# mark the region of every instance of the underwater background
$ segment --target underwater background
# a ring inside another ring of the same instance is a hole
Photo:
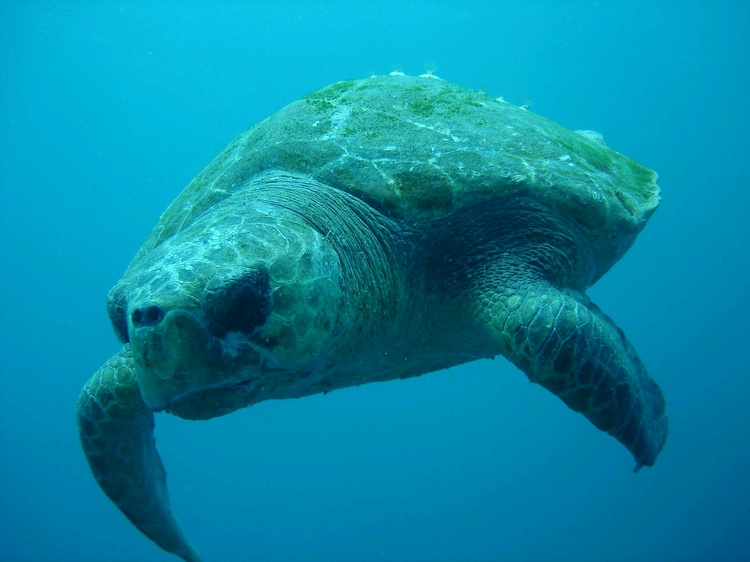
[[[225,145],[249,126],[305,94],[339,80],[402,70],[409,75],[430,71],[447,80],[497,96],[574,129],[597,129],[609,146],[658,171],[663,203],[631,250],[588,294],[623,328],[667,397],[671,435],[655,466],[632,474],[634,462],[627,450],[502,359],[478,362],[410,380],[368,385],[297,400],[269,402],[200,424],[158,413],[156,435],[177,517],[206,562],[234,560],[279,561],[581,561],[750,560],[750,71],[750,3],[722,1],[396,2],[1,2],[0,15],[0,561],[175,561],[136,530],[98,488],[80,449],[74,416],[77,393],[95,370],[119,348],[105,310],[105,298],[163,210],[181,190]]]

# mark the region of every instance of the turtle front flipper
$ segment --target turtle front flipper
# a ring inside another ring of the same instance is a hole
[[[495,277],[478,295],[483,323],[491,327],[492,338],[503,354],[526,374],[531,381],[541,385],[559,397],[572,409],[585,415],[596,427],[618,439],[635,457],[637,469],[653,465],[667,438],[668,422],[665,412],[665,401],[661,390],[649,375],[624,333],[585,294],[567,289],[558,289],[550,283],[506,270]]]
[[[166,475],[155,445],[153,413],[143,401],[137,383],[129,345],[125,345],[122,350],[101,367],[83,388],[77,403],[77,417],[81,443],[94,476],[102,489],[137,528],[162,548],[189,562],[199,562],[200,557],[184,536],[171,510],[166,485]]]

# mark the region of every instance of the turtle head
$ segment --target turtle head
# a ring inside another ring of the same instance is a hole
[[[108,310],[119,339],[130,343],[134,359],[137,381],[145,402],[155,411],[163,408],[203,390],[240,387],[252,393],[268,395],[279,382],[311,372],[315,362],[324,358],[335,328],[340,302],[340,263],[336,253],[323,236],[292,213],[264,203],[243,202],[241,208],[229,200],[209,210],[184,229],[149,251],[142,251],[109,295]]]

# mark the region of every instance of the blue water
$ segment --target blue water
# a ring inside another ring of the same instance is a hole
[[[294,99],[337,80],[401,70],[412,75],[431,70],[447,80],[499,96],[567,126],[601,131],[610,146],[659,171],[663,203],[633,248],[589,293],[624,329],[667,396],[672,434],[655,467],[633,474],[631,454],[503,360],[484,361],[410,380],[366,386],[298,400],[265,403],[223,418],[197,423],[157,415],[157,442],[167,470],[173,504],[185,530],[207,561],[441,561],[542,560],[577,561],[750,560],[750,189],[750,9],[745,2],[383,2],[154,3],[148,2],[3,2],[0,7],[0,557],[3,561],[176,561],[138,533],[96,486],[78,444],[73,407],[82,384],[118,347],[105,311],[105,296],[169,202],[236,134]]]

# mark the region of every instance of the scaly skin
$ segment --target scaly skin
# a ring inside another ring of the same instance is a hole
[[[153,412],[143,401],[137,384],[129,344],[98,370],[85,386],[79,397],[77,407],[78,426],[82,445],[92,471],[101,488],[138,529],[165,550],[175,554],[187,562],[200,562],[200,557],[184,536],[171,510],[166,485],[166,475],[155,445]]]
[[[663,395],[621,330],[586,296],[571,290],[561,290],[544,281],[500,267],[491,275],[483,296],[484,306],[479,316],[494,333],[503,354],[525,373],[532,382],[537,383],[556,395],[570,408],[585,415],[597,428],[610,434],[623,444],[635,457],[637,471],[643,466],[653,465],[667,438],[668,428]]]
[[[532,382],[537,383],[556,395],[570,408],[585,415],[597,428],[615,437],[634,455],[637,469],[653,465],[668,436],[668,423],[663,395],[620,328],[585,295],[584,291],[597,274],[588,239],[577,225],[533,201],[518,199],[511,204],[485,205],[482,211],[459,212],[453,216],[454,224],[435,234],[437,251],[433,260],[434,276],[441,279],[438,291],[454,293],[460,308],[471,311],[492,355],[501,354],[523,371]],[[456,221],[461,224],[462,237],[451,236]]]
[[[159,284],[149,292],[149,302],[184,303],[181,308],[166,309],[162,318],[132,333],[139,338],[131,344],[155,348],[139,362],[128,344],[90,379],[77,403],[81,441],[95,477],[107,495],[139,529],[161,547],[191,561],[199,558],[182,534],[170,508],[163,467],[154,446],[152,409],[166,409],[181,417],[205,420],[267,399],[297,397],[365,382],[417,375],[487,356],[503,355],[521,369],[531,381],[542,385],[626,446],[636,459],[636,469],[653,464],[668,435],[663,396],[620,329],[586,297],[582,290],[595,275],[587,244],[573,224],[531,201],[517,200],[465,210],[411,234],[351,197],[299,177],[273,175],[273,182],[285,181],[284,210],[302,211],[303,201],[294,201],[302,194],[316,193],[316,205],[308,205],[306,218],[329,238],[343,266],[341,290],[347,304],[337,312],[344,321],[330,332],[336,336],[325,344],[321,334],[321,350],[335,344],[325,360],[297,369],[258,369],[256,360],[239,360],[253,351],[219,354],[220,339],[211,333],[211,322],[201,320],[202,309],[189,310],[183,286],[199,296],[201,287],[212,284],[188,258],[180,268],[171,253],[160,254],[161,263],[183,272],[183,285]],[[143,400],[157,383],[181,398],[175,401]],[[390,307],[385,300],[372,300],[391,273]],[[315,270],[299,269],[292,277],[307,276],[301,288],[316,282]],[[178,378],[185,389],[165,385],[172,380],[158,374],[185,370]],[[276,313],[296,310],[288,299],[275,298]],[[211,261],[211,253],[177,251],[176,256],[197,254],[201,261]],[[378,240],[387,247],[401,247],[400,253],[377,253]],[[293,222],[285,222],[288,241],[292,232],[305,232]],[[412,284],[397,284],[398,272],[407,272]],[[315,251],[332,251],[311,235]],[[273,265],[279,259],[263,248],[263,255]],[[149,285],[135,285],[132,295],[142,294]],[[246,237],[266,223],[253,222]],[[222,245],[213,245],[219,257],[227,254]],[[271,286],[287,288],[272,277]],[[258,198],[263,187],[256,184],[253,189]],[[220,381],[245,380],[240,385]],[[196,242],[187,236],[191,249]]]

